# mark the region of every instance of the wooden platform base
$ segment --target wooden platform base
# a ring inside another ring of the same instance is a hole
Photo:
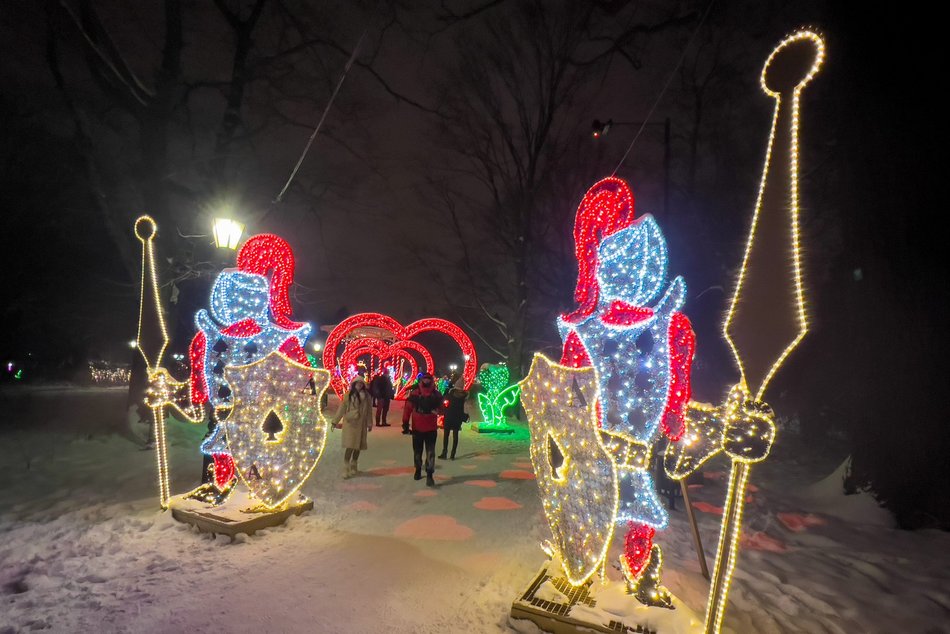
[[[485,424],[476,422],[471,425],[471,429],[477,433],[486,433],[505,434],[514,433],[515,429],[513,427],[507,426],[483,425]]]
[[[610,620],[606,623],[582,617],[590,614],[596,606],[596,600],[591,595],[591,580],[580,586],[572,586],[564,577],[554,576],[547,570],[551,562],[547,562],[541,568],[538,574],[519,599],[513,602],[510,614],[511,618],[529,620],[546,632],[557,634],[577,634],[581,632],[592,632],[630,634],[635,633],[656,634],[656,631],[640,625],[632,625],[616,620]],[[557,598],[551,597],[550,586],[557,590]],[[545,586],[550,590],[544,591],[541,586]],[[573,610],[576,606],[581,609]]]
[[[239,533],[252,535],[259,530],[283,525],[291,515],[298,515],[313,509],[313,500],[301,497],[297,501],[278,511],[270,512],[246,512],[240,509],[250,507],[245,499],[231,500],[220,506],[209,508],[184,498],[173,498],[171,508],[173,518],[180,522],[196,526],[200,532],[227,535],[233,539]]]

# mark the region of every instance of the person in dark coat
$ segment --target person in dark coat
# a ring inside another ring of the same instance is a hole
[[[370,386],[370,391],[375,401],[375,426],[386,427],[390,426],[387,420],[391,399],[395,396],[395,391],[391,380],[385,368],[372,380]]]
[[[452,437],[451,459],[455,460],[458,444],[458,437],[462,423],[467,421],[469,417],[464,410],[464,406],[468,393],[462,388],[463,382],[462,377],[457,377],[446,395],[447,406],[444,418],[443,448],[439,458],[446,460],[450,433]]]
[[[436,389],[434,380],[431,374],[425,373],[420,378],[417,385],[410,393],[405,402],[403,414],[403,426],[405,427],[411,423],[411,429],[415,471],[414,480],[420,480],[423,464],[425,465],[427,486],[434,486],[435,448],[438,431],[438,416],[444,409],[442,394]],[[423,463],[423,448],[425,452],[425,459]]]

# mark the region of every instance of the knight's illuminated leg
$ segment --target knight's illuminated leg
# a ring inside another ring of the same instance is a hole
[[[625,538],[624,552],[621,556],[621,566],[629,592],[635,595],[640,602],[646,605],[660,607],[672,607],[671,597],[667,589],[660,584],[660,574],[662,563],[662,557],[660,547],[652,542],[656,532],[651,526],[629,521],[629,528]]]
[[[214,465],[214,483],[220,489],[224,489],[236,476],[236,468],[233,459],[229,454],[219,453],[214,453],[212,457]]]
[[[645,566],[649,561],[655,530],[647,525],[630,521],[628,525],[628,530],[625,536],[624,551],[621,557],[621,561],[624,574],[628,581],[637,579]]]

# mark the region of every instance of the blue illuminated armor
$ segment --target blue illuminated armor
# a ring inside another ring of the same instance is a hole
[[[232,391],[224,375],[224,369],[229,366],[246,365],[260,360],[278,349],[291,337],[296,337],[302,347],[311,333],[311,324],[305,324],[292,331],[276,325],[271,321],[269,303],[269,282],[264,276],[230,269],[221,272],[215,281],[211,295],[210,313],[203,309],[197,312],[195,318],[196,328],[205,335],[204,375],[210,403],[215,410],[232,407]],[[229,453],[219,425],[200,447],[205,454]],[[223,333],[227,327],[251,320],[261,331],[245,337]]]
[[[563,342],[573,330],[586,349],[596,373],[600,397],[600,422],[607,448],[635,445],[640,459],[618,463],[617,471],[620,482],[620,505],[618,520],[644,523],[658,529],[665,528],[668,523],[668,513],[659,500],[649,467],[649,456],[660,435],[660,425],[667,402],[671,376],[669,346],[670,318],[684,305],[686,286],[681,276],[674,279],[655,305],[650,305],[662,292],[667,274],[667,249],[664,237],[653,217],[646,214],[631,226],[605,238],[598,248],[598,270],[599,295],[597,310],[577,324],[558,319],[558,329]],[[648,308],[652,311],[642,311],[642,317],[627,325],[604,322],[605,314],[617,312],[622,312],[625,307]]]

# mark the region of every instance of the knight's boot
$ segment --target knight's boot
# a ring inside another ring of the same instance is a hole
[[[639,575],[634,574],[627,562],[627,557],[620,556],[620,562],[628,593],[633,594],[643,605],[673,609],[671,596],[668,590],[660,584],[660,575],[662,563],[661,549],[655,543],[650,550],[649,560],[641,570]]]
[[[206,483],[201,485],[184,496],[189,499],[197,500],[213,506],[219,506],[228,500],[234,488],[237,479],[236,477],[231,479],[220,488],[214,481]]]

